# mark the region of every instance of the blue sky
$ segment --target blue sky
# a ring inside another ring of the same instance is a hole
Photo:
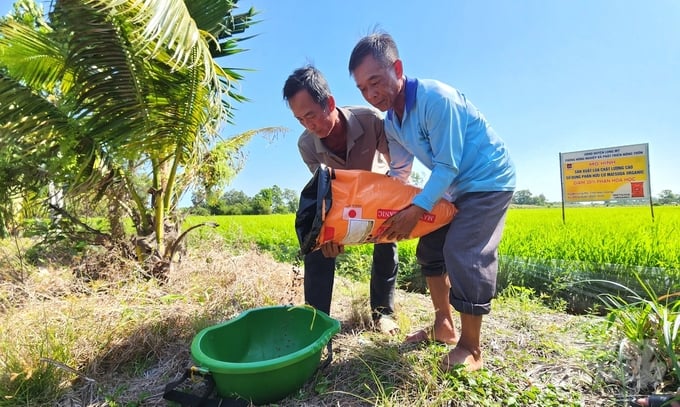
[[[634,1],[630,0],[455,0],[391,1],[241,0],[238,6],[244,10],[251,6],[260,11],[259,22],[246,32],[256,36],[242,44],[249,51],[224,61],[227,66],[253,69],[241,84],[241,93],[252,100],[237,107],[234,125],[225,125],[223,134],[227,136],[262,127],[279,126],[289,130],[273,141],[257,136],[247,147],[248,163],[227,188],[240,190],[251,196],[272,185],[298,190],[312,177],[297,153],[296,140],[302,129],[282,99],[282,84],[294,69],[310,62],[325,73],[338,105],[366,105],[347,70],[348,57],[356,41],[376,28],[389,32],[396,39],[407,76],[438,79],[460,89],[481,111],[509,147],[518,170],[517,189],[529,189],[533,195],[543,194],[550,200],[561,200],[559,153],[633,144],[649,143],[651,189],[654,196],[666,188],[680,194],[680,44],[680,2],[673,0]],[[12,1],[0,0],[0,13],[10,10]]]

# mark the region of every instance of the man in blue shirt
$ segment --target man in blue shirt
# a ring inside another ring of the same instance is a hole
[[[449,225],[421,238],[417,248],[417,256],[430,289],[435,312],[435,327],[432,339],[458,343],[441,362],[442,369],[446,371],[459,364],[464,364],[467,370],[474,371],[483,367],[480,342],[482,317],[490,312],[491,299],[496,295],[496,279],[498,264],[498,250],[506,215],[515,187],[515,169],[504,142],[497,136],[484,117],[460,91],[439,81],[406,77],[396,44],[388,33],[375,33],[362,38],[353,49],[349,64],[349,70],[366,101],[386,113],[385,126],[390,155],[390,175],[406,180],[410,173],[414,157],[430,169],[431,173],[421,192],[413,199],[412,204],[386,221],[383,235],[390,239],[406,239],[423,213],[430,210],[439,199],[448,199],[460,210]],[[454,330],[450,304],[459,312],[461,321],[460,335]],[[406,340],[418,340],[418,333]]]

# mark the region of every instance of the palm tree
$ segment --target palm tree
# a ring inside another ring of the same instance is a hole
[[[88,199],[107,203],[110,232],[92,231],[115,242],[121,242],[125,235],[120,219],[131,218],[136,229],[138,258],[153,259],[151,269],[161,275],[169,269],[179,233],[177,206],[183,193],[193,187],[216,188],[237,170],[240,149],[259,131],[271,132],[279,129],[264,129],[248,132],[226,140],[219,138],[221,126],[232,119],[232,102],[246,100],[233,87],[243,77],[235,70],[220,66],[217,59],[241,52],[238,36],[253,23],[254,9],[235,15],[236,0],[56,0],[47,19],[31,1],[21,0],[14,16],[0,23],[0,151],[12,151],[0,157],[0,170],[17,166],[20,173],[9,179],[0,171],[0,186],[7,183],[13,191],[25,193],[43,190],[51,182],[62,187],[68,200]],[[75,223],[81,222],[65,209],[55,207]]]

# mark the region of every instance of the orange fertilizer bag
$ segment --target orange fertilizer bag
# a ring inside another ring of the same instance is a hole
[[[414,186],[405,184],[393,177],[364,170],[347,170],[335,169],[322,165],[301,192],[299,209],[296,214],[295,228],[303,255],[318,249],[320,245],[329,241],[344,245],[355,245],[367,243],[383,243],[391,241],[383,238],[377,240],[374,238],[382,233],[385,220],[409,205],[421,189]],[[453,204],[441,198],[430,212],[424,214],[414,228],[409,238],[416,238],[434,231],[451,222],[457,210]]]

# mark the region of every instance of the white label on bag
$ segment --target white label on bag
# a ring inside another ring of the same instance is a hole
[[[343,239],[341,243],[346,245],[357,244],[365,243],[367,238],[370,234],[373,227],[374,221],[369,219],[350,219],[348,222],[348,226],[347,233]]]

